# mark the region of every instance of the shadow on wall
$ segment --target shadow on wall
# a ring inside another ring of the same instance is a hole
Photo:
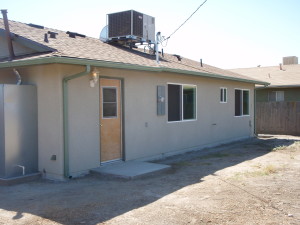
[[[172,157],[158,162],[172,165],[172,170],[163,174],[155,175],[140,179],[127,181],[112,179],[101,179],[91,176],[66,182],[52,182],[43,180],[36,182],[7,187],[0,187],[0,208],[8,212],[9,217],[4,217],[8,220],[15,220],[21,223],[25,213],[35,215],[62,224],[88,224],[93,225],[106,221],[130,211],[155,202],[163,197],[192,184],[199,183],[204,176],[211,175],[220,170],[263,155],[268,153],[278,146],[287,146],[293,144],[296,140],[276,139],[266,139],[253,139],[249,141],[235,143],[221,146],[217,148],[207,149],[203,152],[199,151]]]

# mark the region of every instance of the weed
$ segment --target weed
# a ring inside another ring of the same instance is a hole
[[[263,168],[263,172],[265,175],[269,175],[277,172],[277,168],[273,165],[270,164],[268,165],[267,166]]]
[[[281,145],[283,146],[277,146],[272,149],[272,151],[277,151],[284,150],[288,147]]]
[[[233,178],[239,180],[243,178],[244,177],[248,177],[246,178],[252,177],[267,176],[275,173],[279,170],[275,166],[270,164],[262,168],[260,164],[257,165],[252,166],[255,167],[259,168],[259,170],[252,171],[238,172],[233,176]]]

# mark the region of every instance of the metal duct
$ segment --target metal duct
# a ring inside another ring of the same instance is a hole
[[[9,58],[11,61],[15,57],[13,49],[12,40],[10,35],[9,24],[7,16],[7,10],[3,10],[5,9],[1,10],[1,14],[2,12],[5,27],[7,43],[10,57]]]

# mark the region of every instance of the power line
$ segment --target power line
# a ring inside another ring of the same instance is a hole
[[[195,13],[208,1],[206,0],[191,14],[174,32],[165,39],[166,41],[168,39],[182,27]]]

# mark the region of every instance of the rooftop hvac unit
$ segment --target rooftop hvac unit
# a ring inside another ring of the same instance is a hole
[[[121,12],[116,13],[108,14],[108,41],[126,40],[130,40],[134,42],[144,42],[155,43],[155,18],[138,12],[133,10]]]

